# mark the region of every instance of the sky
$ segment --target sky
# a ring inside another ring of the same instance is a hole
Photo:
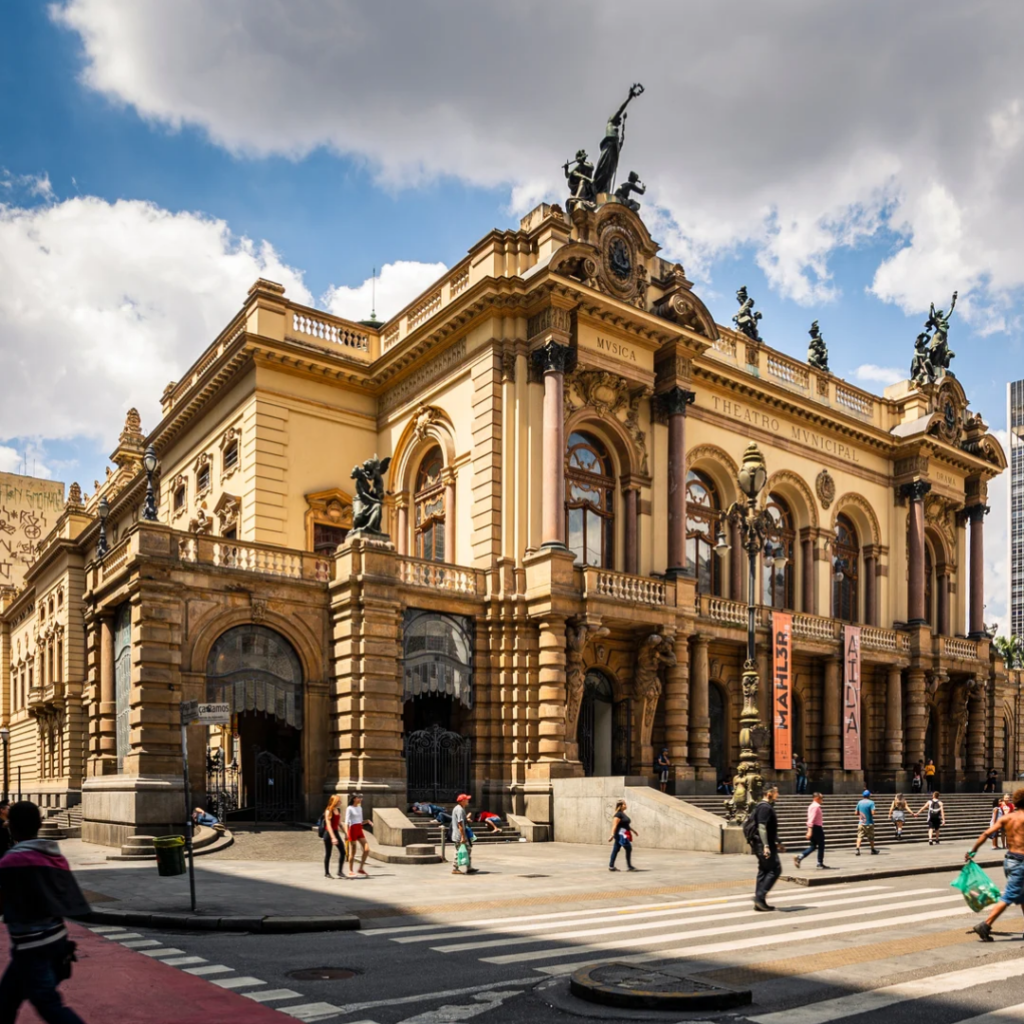
[[[1024,7],[991,0],[867,0],[839,2],[642,0],[627,6],[607,0],[421,0],[416,4],[368,4],[350,0],[62,0],[50,4],[10,1],[0,5],[0,468],[91,485],[101,475],[129,407],[138,406],[146,430],[158,422],[159,397],[235,313],[258,275],[282,282],[291,297],[357,320],[371,313],[370,280],[376,267],[376,314],[387,319],[492,228],[513,227],[538,201],[565,201],[562,163],[581,146],[596,154],[606,120],[636,80],[646,91],[631,105],[621,168],[637,170],[647,185],[642,214],[667,257],[680,261],[719,322],[730,322],[737,286],[745,284],[763,314],[761,334],[775,348],[805,359],[809,324],[819,319],[834,373],[876,393],[905,375],[929,306],[959,293],[950,339],[956,372],[975,408],[1004,440],[1006,381],[1023,376],[1024,202],[1024,67],[1017,52]],[[987,540],[987,622],[1006,621],[1005,483],[992,487]]]

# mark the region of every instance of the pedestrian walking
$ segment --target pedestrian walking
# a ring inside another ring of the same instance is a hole
[[[927,824],[929,835],[929,845],[938,845],[940,830],[945,824],[944,807],[938,791],[933,791],[930,799],[915,813],[915,817],[923,812],[927,812]]]
[[[752,813],[758,842],[757,854],[758,860],[758,870],[755,891],[754,906],[755,910],[765,912],[777,909],[767,904],[767,895],[783,872],[779,852],[785,852],[785,846],[778,840],[778,820],[774,805],[778,796],[778,786],[766,786],[762,800]]]
[[[671,769],[671,764],[668,747],[663,747],[661,752],[656,759],[656,768],[659,778],[659,784],[661,792],[666,791]]]
[[[1006,845],[1006,852],[1003,865],[1006,885],[1000,899],[992,908],[986,920],[977,924],[973,929],[983,941],[992,942],[991,932],[992,926],[1009,904],[1024,905],[1024,787],[1013,793],[1014,810],[1003,815],[976,840],[972,848],[965,856],[965,863],[973,857],[989,837],[999,830],[1003,833]]]
[[[344,826],[348,852],[348,859],[349,877],[354,878],[359,876],[368,877],[365,867],[369,849],[364,832],[364,825],[372,825],[371,820],[364,821],[364,814],[362,806],[362,794],[352,794],[345,812]],[[358,873],[353,871],[357,843],[360,844],[362,853]]]
[[[932,759],[928,759],[924,767],[924,783],[926,792],[932,792],[934,789],[934,779],[936,772],[936,767]]]
[[[992,828],[1004,814],[1003,806],[1001,798],[996,798],[993,802],[989,828]],[[1000,849],[1000,840],[1004,838],[1000,829],[992,834],[992,843],[993,849]]]
[[[912,779],[911,788],[913,793],[921,793],[923,786],[923,766],[920,761],[915,763],[912,770]]]
[[[633,837],[636,832],[627,813],[627,801],[619,799],[616,804],[612,819],[611,826],[612,833],[608,841],[613,843],[609,866],[609,871],[619,871],[615,864],[620,849],[624,850],[628,871],[636,870],[632,864],[632,843]]]
[[[342,840],[341,823],[341,797],[336,794],[330,797],[322,816],[318,831],[324,843],[324,876],[331,879],[330,866],[334,848],[338,849],[338,859],[337,878],[344,878],[345,848]]]
[[[456,856],[452,873],[460,874],[459,866],[461,861],[465,866],[467,875],[477,873],[477,869],[473,868],[471,863],[472,835],[468,825],[467,812],[467,807],[472,798],[470,794],[458,794],[456,804],[452,812],[451,839],[456,848]]]
[[[903,830],[907,813],[911,811],[909,805],[904,797],[903,793],[897,793],[890,807],[889,818],[893,824],[895,837],[897,841],[902,841],[903,837]]]
[[[796,792],[799,794],[806,794],[808,781],[807,774],[807,768],[805,760],[798,753],[795,758],[796,784]]]
[[[986,781],[983,790],[986,793],[995,793],[997,788],[999,777],[997,772],[994,768],[990,768],[987,774]]]
[[[863,790],[862,799],[856,804],[856,812],[858,819],[855,853],[858,858],[861,854],[861,845],[863,840],[868,839],[871,855],[877,855],[878,851],[875,846],[874,831],[874,820],[875,804],[871,797],[871,790]]]
[[[0,1022],[13,1024],[22,1003],[28,1000],[46,1024],[84,1024],[78,1014],[64,1004],[57,988],[60,982],[69,979],[76,946],[69,938],[63,918],[86,916],[90,908],[56,842],[37,838],[42,819],[39,809],[33,802],[21,801],[9,807],[8,822],[14,844],[0,861],[0,895],[2,899],[4,920],[11,939],[11,959],[0,983]]]
[[[810,856],[817,849],[817,868],[826,870],[828,866],[824,863],[825,843],[825,833],[823,825],[823,794],[815,792],[807,811],[807,830],[806,837],[809,842],[808,847],[794,858],[796,868],[800,868],[802,860]]]

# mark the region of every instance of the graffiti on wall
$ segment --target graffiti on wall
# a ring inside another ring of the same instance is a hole
[[[33,562],[39,542],[50,532],[64,508],[64,483],[19,475],[0,473],[0,585],[20,587],[23,582],[26,569]]]

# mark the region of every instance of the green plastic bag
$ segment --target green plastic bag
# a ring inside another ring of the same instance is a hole
[[[468,866],[470,859],[469,851],[466,843],[460,843],[457,850],[456,859],[456,867],[464,867]]]
[[[950,884],[961,891],[968,905],[972,911],[979,912],[999,901],[1001,893],[999,888],[974,861],[970,860],[966,863],[959,876]]]

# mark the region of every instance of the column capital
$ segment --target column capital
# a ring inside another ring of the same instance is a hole
[[[702,633],[696,633],[691,635],[690,639],[693,641],[694,646],[702,646],[707,647],[709,644],[712,637],[710,634]]]
[[[901,485],[899,492],[902,498],[908,498],[912,501],[921,501],[930,492],[931,488],[930,482],[922,480],[917,480]]]
[[[555,341],[550,341],[533,351],[532,356],[536,372],[541,375],[552,373],[565,373],[570,367],[572,352],[570,346],[561,344]]]
[[[657,395],[657,401],[661,415],[665,417],[676,415],[686,415],[688,405],[693,404],[696,396],[695,392],[676,386]]]
[[[964,518],[973,524],[983,522],[984,516],[988,514],[990,510],[989,506],[981,503],[967,507],[963,511]]]

